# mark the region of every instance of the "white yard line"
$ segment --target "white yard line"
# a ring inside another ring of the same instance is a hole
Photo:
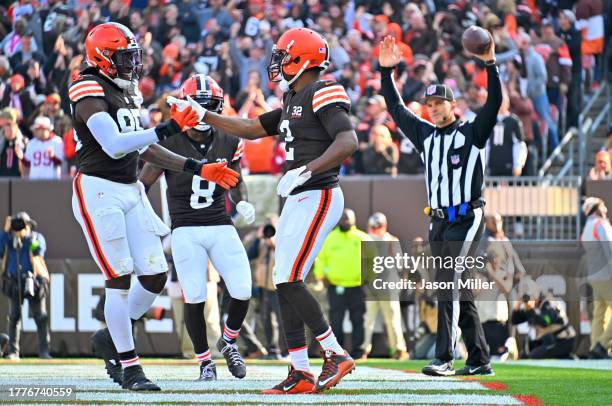
[[[167,402],[182,403],[193,403],[206,404],[231,402],[243,404],[247,402],[266,404],[326,404],[331,403],[354,404],[450,404],[471,405],[477,404],[498,405],[518,405],[522,403],[511,396],[473,395],[421,394],[390,393],[386,394],[346,395],[342,394],[320,395],[283,395],[225,394],[166,394],[162,392],[153,394],[123,393],[105,393],[77,393],[77,401],[112,401],[134,403],[146,403],[146,404]]]
[[[439,381],[435,382],[425,381],[347,381],[343,381],[335,388],[346,390],[381,390],[422,391],[426,390],[447,391],[461,390],[480,391],[490,390],[478,382],[474,381]],[[279,383],[278,380],[261,381],[245,380],[221,380],[210,382],[200,382],[192,380],[168,380],[160,379],[154,381],[165,391],[258,391],[263,389],[270,388]],[[75,385],[78,392],[91,391],[123,391],[120,387],[109,380],[95,380],[64,378],[49,378],[44,381],[45,385],[53,385],[60,386]],[[41,380],[23,379],[19,380],[19,386],[40,385]],[[0,378],[0,385],[9,383],[4,381]]]
[[[541,367],[568,368],[586,369],[605,370],[612,370],[612,360],[556,360],[552,359],[542,360],[530,360],[509,361],[505,362],[509,365],[521,365]]]
[[[52,365],[21,365],[16,363],[0,365],[0,383],[11,377],[15,377],[47,379],[51,377],[96,379],[107,380],[103,365]],[[364,380],[383,381],[429,381],[446,382],[457,378],[437,378],[415,373],[407,373],[400,370],[396,370],[358,366],[352,374],[345,377],[343,381],[360,381]],[[165,379],[170,377],[177,380],[194,380],[199,374],[199,369],[195,362],[193,366],[183,365],[170,365],[166,366],[154,365],[144,365],[143,369],[150,379]],[[282,366],[271,366],[247,365],[247,380],[252,381],[267,380],[283,380],[287,375],[287,368]],[[218,365],[217,370],[219,379],[233,379],[224,364]],[[314,367],[313,372],[316,376],[320,371],[318,367]]]

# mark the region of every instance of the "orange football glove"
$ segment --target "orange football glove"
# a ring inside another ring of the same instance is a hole
[[[199,123],[199,119],[197,113],[189,106],[184,109],[179,111],[176,104],[172,105],[170,113],[171,119],[175,121],[182,131],[195,127]]]
[[[225,189],[229,189],[237,185],[239,178],[239,173],[227,167],[227,162],[223,162],[221,163],[217,163],[203,164],[200,170],[199,176],[204,179],[211,181],[219,185]]]

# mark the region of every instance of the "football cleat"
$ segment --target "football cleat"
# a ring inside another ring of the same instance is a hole
[[[592,359],[608,359],[610,358],[606,349],[598,342],[589,353],[589,358]]]
[[[305,371],[297,370],[291,365],[289,368],[289,372],[287,378],[272,388],[263,390],[261,394],[304,394],[313,393],[315,390],[315,379],[313,374]]]
[[[472,366],[466,365],[462,368],[456,371],[455,370],[455,375],[464,376],[478,375],[483,376],[495,376],[495,374],[491,367],[492,366],[488,363],[480,366]]]
[[[124,368],[122,388],[134,391],[161,391],[161,388],[154,383],[147,379],[141,366],[139,364]]]
[[[453,360],[446,362],[438,359],[434,359],[431,363],[422,369],[422,373],[426,375],[433,376],[452,376],[456,374],[453,368]]]
[[[229,343],[222,338],[221,337],[217,343],[217,348],[222,354],[226,360],[228,368],[231,374],[235,377],[241,379],[246,376],[246,366],[238,350],[237,345],[233,343]]]
[[[217,376],[216,367],[212,360],[204,361],[200,364],[200,372],[199,381],[212,381],[217,380]]]
[[[344,376],[352,372],[355,368],[355,362],[351,356],[346,352],[343,354],[337,354],[331,350],[327,350],[322,353],[324,361],[321,373],[317,381],[315,391],[320,392],[327,390],[337,385]]]
[[[8,346],[9,340],[9,336],[3,333],[0,333],[0,358],[2,358]]]
[[[90,339],[93,351],[93,353],[103,359],[105,364],[105,368],[109,377],[117,384],[122,385],[123,377],[123,373],[120,359],[110,334],[108,327],[97,331]]]

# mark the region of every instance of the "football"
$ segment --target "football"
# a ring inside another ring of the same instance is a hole
[[[491,45],[492,39],[491,34],[486,30],[480,27],[476,26],[472,26],[465,30],[462,36],[462,43],[464,48],[470,52],[474,54],[481,55],[487,52]]]

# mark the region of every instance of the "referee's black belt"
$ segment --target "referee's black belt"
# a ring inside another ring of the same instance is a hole
[[[483,199],[477,199],[472,201],[455,206],[442,208],[433,209],[429,207],[425,207],[424,211],[428,216],[441,219],[448,219],[449,222],[454,222],[457,216],[465,216],[471,211],[480,207],[484,207],[485,203]]]

